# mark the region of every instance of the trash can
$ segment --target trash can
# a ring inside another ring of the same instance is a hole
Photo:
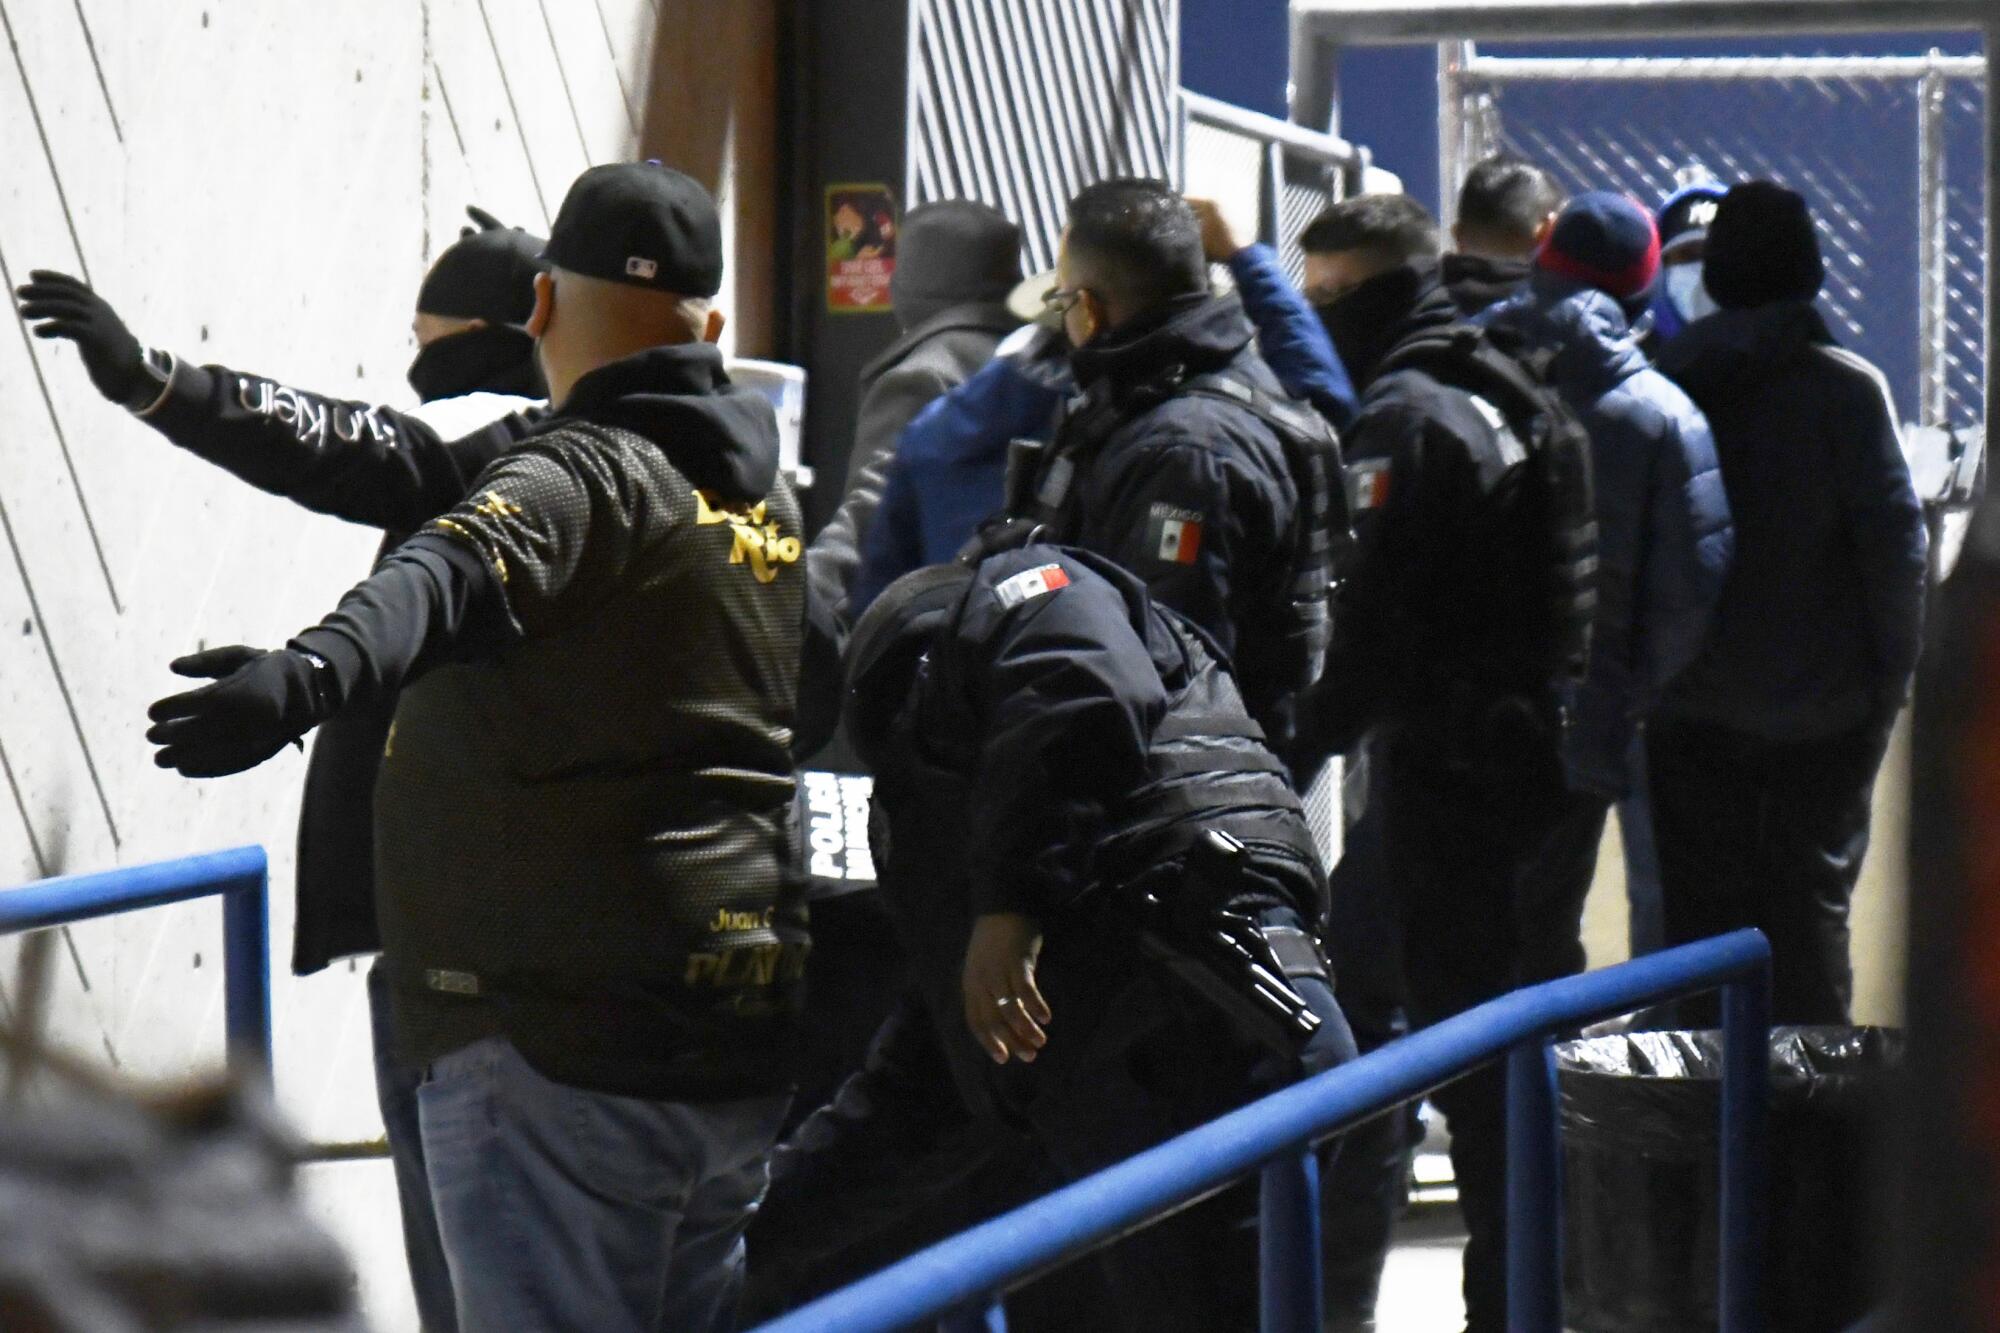
[[[1556,1047],[1563,1149],[1565,1325],[1576,1333],[1704,1333],[1716,1329],[1719,1244],[1719,1129],[1722,1041],[1716,1030],[1595,1035]],[[1837,1333],[1868,1313],[1887,1212],[1878,1198],[1883,1117],[1891,1072],[1901,1059],[1901,1033],[1881,1028],[1799,1027],[1772,1031],[1765,1309],[1773,1333]]]

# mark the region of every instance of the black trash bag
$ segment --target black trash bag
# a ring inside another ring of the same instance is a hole
[[[1719,1250],[1719,1124],[1723,1041],[1717,1030],[1588,1037],[1556,1046],[1563,1147],[1565,1325],[1578,1333],[1704,1333],[1716,1329]],[[1765,1310],[1773,1333],[1835,1333],[1866,1315],[1877,1294],[1875,1281],[1886,1217],[1877,1189],[1887,1085],[1902,1055],[1902,1033],[1879,1028],[1799,1027],[1772,1031],[1768,1233],[1765,1256]]]

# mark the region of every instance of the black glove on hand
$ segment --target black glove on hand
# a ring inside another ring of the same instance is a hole
[[[332,672],[310,655],[294,649],[263,651],[239,645],[208,650],[174,660],[170,669],[183,676],[213,679],[216,683],[157,701],[149,710],[148,740],[160,747],[154,762],[188,777],[215,777],[239,772],[260,764],[337,710]]]
[[[494,215],[475,205],[469,205],[466,210],[468,216],[478,227],[462,227],[460,234],[462,238],[484,231],[507,230],[506,225],[498,220]]]
[[[21,317],[30,323],[36,336],[47,339],[67,339],[76,344],[93,384],[107,399],[136,410],[145,408],[158,396],[162,385],[146,369],[144,350],[110,305],[81,280],[55,271],[34,270],[28,283],[17,289]]]

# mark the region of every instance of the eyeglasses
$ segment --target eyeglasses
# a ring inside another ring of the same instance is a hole
[[[1042,303],[1045,313],[1051,315],[1065,315],[1078,304],[1087,293],[1088,289],[1055,287],[1043,294]]]

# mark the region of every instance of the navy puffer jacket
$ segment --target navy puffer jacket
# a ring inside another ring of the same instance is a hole
[[[1537,274],[1528,289],[1481,318],[1499,334],[1533,349],[1553,352],[1549,376],[1591,437],[1600,548],[1599,600],[1587,677],[1572,702],[1574,723],[1564,748],[1571,784],[1615,798],[1625,793],[1625,757],[1636,723],[1701,651],[1709,635],[1735,548],[1731,513],[1708,421],[1685,392],[1648,364],[1620,305],[1603,292]]]

